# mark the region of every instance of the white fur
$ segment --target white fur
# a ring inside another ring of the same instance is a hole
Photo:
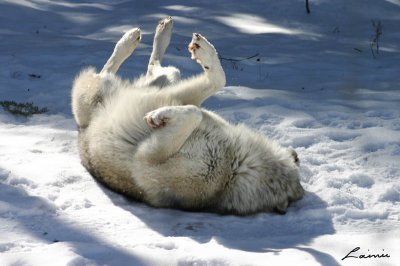
[[[118,43],[112,55],[101,72],[97,74],[92,68],[85,69],[75,79],[72,91],[72,109],[79,128],[80,151],[83,165],[100,181],[115,191],[157,207],[169,207],[190,210],[204,210],[222,213],[247,214],[263,211],[277,211],[284,214],[290,202],[300,199],[304,193],[299,181],[297,154],[293,151],[287,150],[268,140],[265,136],[242,125],[231,125],[216,114],[201,108],[201,103],[225,85],[225,76],[214,47],[202,35],[194,33],[189,48],[193,58],[203,67],[204,73],[181,81],[179,70],[173,67],[161,67],[162,58],[169,43],[173,24],[172,18],[168,17],[160,22],[157,28],[147,73],[133,82],[124,81],[115,75],[123,61],[134,51],[140,39],[140,29],[135,29],[124,35]]]

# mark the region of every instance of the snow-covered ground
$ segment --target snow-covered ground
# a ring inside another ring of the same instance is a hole
[[[0,108],[0,265],[371,265],[400,265],[400,0],[310,0],[311,14],[306,14],[304,0],[194,1],[153,1],[103,0],[97,1],[1,0],[0,5],[0,101],[30,102],[49,109],[48,113],[28,118],[13,116]],[[217,47],[228,79],[228,86],[206,102],[205,107],[215,111],[233,123],[244,123],[283,145],[295,148],[301,160],[302,183],[307,191],[305,198],[292,206],[285,216],[263,213],[247,217],[223,216],[206,213],[189,213],[175,210],[155,209],[126,199],[99,186],[80,164],[77,146],[77,131],[70,109],[70,87],[74,76],[83,66],[90,65],[101,68],[122,33],[130,28],[140,26],[143,33],[142,43],[121,69],[121,75],[130,79],[144,72],[151,47],[153,30],[158,20],[167,15],[174,16],[174,33],[165,63],[179,67],[185,77],[201,71],[200,67],[190,59],[186,48],[193,32],[202,33]],[[362,259],[352,258],[340,260],[356,247],[361,247],[352,256],[363,254],[386,254],[391,257]],[[369,47],[380,22],[382,26],[378,54]]]

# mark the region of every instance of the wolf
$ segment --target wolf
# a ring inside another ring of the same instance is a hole
[[[116,75],[120,66],[133,52],[141,40],[141,32],[139,28],[135,28],[125,33],[117,43],[112,54],[99,73],[92,67],[82,70],[75,78],[72,88],[72,111],[79,129],[79,149],[82,164],[94,178],[107,187],[134,200],[141,201],[158,208],[174,208],[190,211],[204,211],[222,214],[247,215],[262,212],[277,212],[283,214],[287,211],[289,203],[301,199],[305,192],[300,183],[298,156],[294,150],[284,148],[271,141],[264,135],[241,124],[235,125],[229,123],[215,113],[202,108],[201,105],[206,99],[225,86],[225,75],[215,48],[203,35],[194,32],[188,47],[191,56],[203,69],[202,74],[181,80],[179,70],[171,66],[162,66],[162,60],[172,37],[173,20],[170,16],[159,22],[156,28],[151,55],[146,73],[133,81],[124,80]]]

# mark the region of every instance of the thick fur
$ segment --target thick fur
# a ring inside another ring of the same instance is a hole
[[[200,34],[194,34],[189,49],[193,58],[203,67],[204,73],[186,80],[180,80],[179,70],[173,67],[161,67],[161,61],[170,39],[172,27],[172,18],[168,17],[160,22],[157,28],[147,73],[133,82],[123,80],[115,75],[123,61],[133,52],[140,40],[140,29],[134,29],[124,35],[117,44],[113,53],[100,73],[91,68],[84,69],[75,79],[72,91],[72,110],[79,128],[79,141],[82,163],[95,178],[110,188],[133,199],[143,201],[153,206],[197,211],[201,210],[227,214],[245,215],[262,211],[276,211],[284,214],[290,202],[300,199],[305,194],[299,180],[298,161],[297,154],[292,150],[285,149],[270,141],[262,134],[241,125],[230,124],[214,113],[199,107],[203,101],[225,85],[225,76],[214,47]]]

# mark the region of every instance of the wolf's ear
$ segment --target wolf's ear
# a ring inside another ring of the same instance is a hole
[[[300,164],[300,160],[299,160],[297,152],[293,149],[290,149],[289,151],[293,158],[296,165],[299,166]]]

